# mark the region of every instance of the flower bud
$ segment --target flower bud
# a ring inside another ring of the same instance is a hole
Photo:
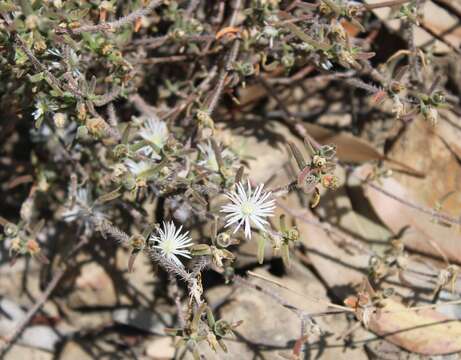
[[[53,119],[54,123],[57,128],[62,128],[65,126],[67,118],[66,114],[62,113],[55,113],[53,117]]]
[[[434,126],[437,124],[438,120],[438,112],[436,108],[432,107],[428,107],[426,112],[424,114],[425,118],[429,121],[432,126]]]
[[[26,244],[27,252],[28,250],[29,254],[34,255],[40,252],[40,247],[38,243],[38,242],[33,239],[29,240],[28,240]]]
[[[125,144],[119,144],[115,146],[114,151],[114,155],[116,159],[120,159],[126,157],[128,154],[129,150],[127,145]]]
[[[87,114],[87,111],[86,106],[83,102],[79,102],[76,109],[77,111],[77,115],[78,119],[82,121],[86,118]]]
[[[7,237],[11,237],[16,236],[18,232],[18,226],[12,223],[6,223],[8,224],[4,225],[4,233]]]
[[[90,118],[86,120],[86,125],[88,129],[91,134],[97,137],[101,137],[107,134],[107,130],[108,126],[106,122],[100,117],[93,117],[95,118]]]
[[[314,155],[313,160],[313,162],[314,166],[319,167],[323,167],[326,163],[326,159],[318,155]]]
[[[231,236],[226,232],[222,232],[217,235],[216,242],[219,246],[225,248],[231,245]]]
[[[26,17],[25,23],[26,27],[30,30],[37,28],[39,21],[39,17],[36,15],[30,15]]]
[[[138,234],[135,234],[131,236],[129,240],[129,245],[132,249],[139,250],[143,249],[145,244],[145,239],[142,235]]]

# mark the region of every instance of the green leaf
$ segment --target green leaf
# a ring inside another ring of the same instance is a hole
[[[307,34],[300,28],[294,24],[289,22],[282,24],[285,26],[295,35],[300,39],[315,48],[321,50],[325,51],[329,50],[331,46],[328,44],[322,43],[317,41]]]
[[[10,2],[8,2],[4,1],[0,2],[0,12],[11,12],[17,10],[18,8],[16,5]]]
[[[296,145],[294,143],[290,142],[288,144],[291,151],[296,161],[298,166],[301,171],[305,169],[307,165],[300,151]]]
[[[41,81],[45,78],[45,76],[43,72],[41,72],[33,75],[29,75],[29,81],[32,83],[37,83]]]
[[[42,115],[41,117],[36,120],[35,123],[35,128],[38,129],[40,128],[42,124],[44,119]]]
[[[81,9],[75,10],[70,12],[68,16],[69,20],[76,21],[77,21],[83,18],[88,14],[90,9],[88,8],[83,8],[85,9]]]
[[[19,48],[16,48],[14,60],[17,65],[24,65],[26,62],[27,64],[28,59],[27,55]]]
[[[290,259],[289,248],[288,244],[282,244],[281,249],[282,255],[282,259],[285,266],[288,267],[290,266]]]
[[[266,241],[266,238],[263,236],[259,236],[258,239],[257,258],[257,259],[260,265],[261,264],[264,262],[264,253]]]
[[[110,192],[99,197],[95,202],[95,203],[100,204],[102,204],[113,200],[119,197],[121,194],[120,189],[121,191],[121,187],[118,187],[118,188]]]

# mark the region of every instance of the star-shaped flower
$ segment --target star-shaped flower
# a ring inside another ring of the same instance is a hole
[[[168,129],[165,122],[158,119],[152,118],[148,118],[140,129],[139,134],[143,139],[156,147],[156,148],[161,149],[164,147],[168,139]],[[150,156],[155,159],[160,159],[160,157],[154,149],[149,145],[143,147],[138,151],[142,152],[145,156]]]
[[[221,212],[228,213],[226,216],[226,227],[236,224],[234,231],[234,233],[244,224],[245,235],[247,239],[251,239],[251,226],[253,225],[263,231],[267,231],[266,227],[269,223],[265,218],[273,216],[273,211],[275,208],[275,199],[270,199],[272,192],[262,192],[264,185],[260,184],[253,192],[249,180],[246,189],[244,188],[244,184],[241,182],[236,185],[236,190],[232,192],[227,192],[226,197],[232,202],[221,207]]]
[[[178,230],[172,221],[167,223],[163,222],[163,228],[158,228],[158,235],[151,235],[150,240],[157,244],[152,247],[159,249],[162,255],[171,260],[179,266],[183,266],[181,262],[178,258],[179,255],[190,259],[190,251],[186,248],[192,247],[192,240],[187,231],[181,235],[182,226],[180,226]]]
[[[135,161],[131,159],[126,159],[124,162],[125,165],[132,174],[137,177],[142,174],[146,172],[152,168],[152,164],[148,161],[142,160],[138,162]]]

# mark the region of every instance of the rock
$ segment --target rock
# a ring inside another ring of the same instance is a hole
[[[461,32],[457,26],[457,17],[431,2],[425,2],[422,8],[424,23],[426,27],[430,29],[436,34],[454,47],[459,48],[461,41]],[[415,46],[420,47],[424,45],[430,44],[434,41],[433,45],[434,47],[433,51],[438,53],[441,52],[446,53],[451,49],[443,42],[436,39],[431,35],[420,27],[416,26],[414,36]],[[393,8],[389,7],[383,7],[374,11],[378,18],[382,19],[391,29],[396,30],[401,26],[401,21],[395,17],[388,18]],[[458,1],[448,1],[454,8],[461,9]],[[370,4],[379,2],[378,0],[367,0],[366,2]]]
[[[173,359],[175,354],[175,349],[173,345],[173,337],[160,337],[162,338],[157,338],[149,342],[146,347],[146,354],[149,359],[156,360],[164,360]]]
[[[242,124],[242,128],[237,128],[233,133],[233,146],[239,149],[243,157],[247,160],[250,171],[246,170],[249,178],[255,184],[265,183],[264,190],[272,190],[286,185],[296,178],[295,173],[291,170],[291,166],[294,162],[291,157],[288,147],[289,142],[295,143],[307,159],[307,154],[301,141],[294,135],[293,135],[288,127],[276,121],[268,120],[264,122],[264,126],[258,122],[253,124],[251,122]],[[236,267],[244,267],[257,262],[257,251],[258,247],[257,236],[254,236],[250,241],[246,241],[240,232],[241,245],[239,247],[239,254],[236,261]],[[265,261],[270,261],[273,255],[270,244],[266,244],[265,253]],[[280,209],[276,209],[276,214],[272,217],[274,225],[279,226],[279,216],[284,212]],[[293,193],[288,197],[296,198],[297,194]],[[254,133],[254,136],[243,136],[248,133]]]
[[[91,360],[95,358],[89,354],[81,345],[74,341],[71,341],[66,343],[61,352],[59,357],[56,359],[61,360],[76,360],[74,359],[83,360]]]
[[[4,360],[16,360],[20,359],[29,360],[51,360],[54,358],[52,353],[45,351],[33,348],[31,348],[19,345],[14,345],[11,349],[3,359]],[[84,358],[77,358],[80,360],[84,360]]]
[[[146,307],[150,306],[150,301],[154,301],[155,288],[160,280],[153,274],[152,265],[152,260],[144,254],[139,254],[135,260],[133,268],[131,272],[127,272],[130,255],[130,252],[122,248],[118,248],[116,255],[116,266],[123,274],[124,281],[133,289],[133,293],[137,293],[142,295],[137,297],[137,301],[142,305]],[[133,301],[124,293],[119,292],[120,294],[120,303],[123,304],[132,305]],[[123,283],[115,285],[125,287]],[[149,302],[145,300],[149,298]]]
[[[111,279],[104,269],[99,264],[92,262],[82,266],[80,276],[76,279],[75,290],[69,297],[69,306],[73,308],[101,306],[113,306],[117,303],[117,299],[115,289]]]
[[[165,313],[161,314],[161,315],[146,309],[128,309],[124,308],[122,309],[118,309],[113,312],[113,320],[118,323],[125,325],[130,326],[158,335],[164,335],[164,327],[171,327],[172,322],[172,318],[171,314]]]
[[[27,327],[20,337],[19,342],[20,343],[31,347],[49,351],[53,351],[59,339],[58,334],[49,326],[36,325]],[[0,318],[0,336],[7,337],[11,335],[15,330],[19,322],[26,316],[26,312],[14,302],[6,298],[2,298],[0,301],[0,312],[6,316]]]
[[[48,326],[38,325],[40,326],[31,326],[27,328],[23,333],[20,339],[20,342],[25,345],[35,348],[37,348],[49,351],[54,351],[56,345],[60,340],[59,336],[54,329]]]
[[[396,160],[412,166],[425,174],[424,179],[397,172],[392,176],[406,189],[418,189],[415,193],[415,200],[430,208],[436,207],[437,203],[441,203],[441,211],[455,217],[459,216],[459,210],[461,206],[461,169],[459,161],[461,154],[461,148],[459,140],[461,136],[461,131],[457,125],[459,119],[457,115],[449,110],[440,110],[440,120],[434,128],[420,116],[411,122],[404,133],[393,146],[389,155]]]
[[[250,278],[251,282],[264,287],[272,295],[267,295],[245,286],[239,286],[238,290],[229,297],[231,288],[223,286],[209,290],[207,294],[211,307],[218,306],[220,312],[215,312],[215,317],[232,322],[243,320],[242,324],[235,330],[236,336],[228,336],[225,342],[228,349],[228,354],[219,349],[217,353],[213,352],[205,342],[200,344],[200,353],[204,355],[206,359],[236,359],[236,353],[239,359],[251,359],[257,357],[279,360],[291,354],[295,341],[300,337],[301,322],[297,315],[277,302],[272,297],[276,297],[308,313],[313,313],[326,310],[325,302],[329,301],[324,287],[312,273],[299,264],[293,263],[290,273],[282,277],[276,277],[262,269],[258,269],[256,273],[279,283],[293,290],[289,291],[263,280]],[[344,351],[343,343],[332,336],[324,336],[320,339],[317,335],[311,335],[306,346],[309,352],[309,358],[316,358],[321,355],[323,359],[334,359],[343,358],[366,359],[366,355],[361,347]],[[338,334],[347,328],[348,324],[344,315],[340,314],[333,317],[317,317],[316,321],[325,334],[333,333]],[[189,353],[187,359],[193,359]]]

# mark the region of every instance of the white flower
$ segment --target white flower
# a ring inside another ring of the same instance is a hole
[[[86,221],[92,218],[97,220],[101,220],[105,218],[105,214],[101,211],[104,209],[100,206],[95,206],[91,203],[93,203],[90,190],[86,188],[78,188],[75,194],[75,199],[74,204],[63,212],[62,215],[63,220],[67,222],[72,222],[80,218]]]
[[[164,147],[168,139],[168,129],[166,125],[163,121],[153,118],[149,118],[143,125],[140,129],[139,134],[143,139],[161,149]],[[141,152],[147,156],[151,156],[154,158],[158,159],[160,158],[151,146],[145,146],[139,150]]]
[[[32,112],[32,114],[35,120],[37,120],[43,116],[47,110],[46,104],[43,102],[39,100],[38,100],[35,105],[35,108],[36,110]]]
[[[218,172],[219,170],[219,165],[217,161],[216,155],[214,151],[210,141],[205,145],[199,144],[198,147],[203,155],[203,159],[199,160],[197,164],[213,171]],[[229,149],[225,148],[225,149],[221,151],[221,156],[224,161],[226,160],[230,161],[235,159],[234,155]]]
[[[192,246],[192,240],[190,236],[188,236],[188,232],[181,234],[182,226],[180,226],[178,230],[172,221],[168,223],[163,222],[163,228],[158,228],[158,236],[152,234],[149,240],[154,241],[158,244],[152,247],[159,249],[162,255],[176,263],[179,266],[183,266],[177,256],[182,256],[190,259],[190,251],[186,248]]]
[[[59,49],[55,48],[51,48],[53,49],[48,49],[47,52],[52,55],[62,58],[62,55]]]
[[[45,100],[40,99],[36,101],[35,106],[35,111],[31,112],[35,120],[37,120],[41,118],[48,112],[53,112],[59,109],[56,105]]]
[[[75,202],[73,206],[65,211],[62,216],[63,216],[64,220],[68,222],[72,222],[76,220],[84,211],[90,208],[90,199],[88,191],[86,188],[80,188],[76,190],[75,198]]]
[[[216,155],[210,141],[205,145],[198,144],[198,147],[203,155],[203,159],[197,162],[199,165],[207,168],[218,173],[219,169],[219,165],[217,161]],[[233,154],[227,149],[225,149],[221,152],[221,156],[223,159],[232,157]]]
[[[204,157],[202,160],[198,161],[198,164],[216,172],[219,171],[219,166],[216,157],[215,153],[209,141],[208,144],[204,146],[203,146],[199,144],[198,147],[199,149],[202,153]]]
[[[160,160],[161,158],[152,147],[153,146],[147,145],[145,145],[136,151],[136,153],[141,155],[145,157],[149,157],[154,160]]]
[[[260,184],[253,193],[249,182],[246,190],[242,182],[238,183],[236,191],[226,193],[226,196],[232,202],[221,207],[221,212],[229,213],[226,217],[226,227],[238,223],[234,230],[234,234],[244,223],[245,235],[247,239],[251,239],[251,225],[255,225],[259,230],[266,231],[265,226],[269,222],[264,218],[273,216],[273,211],[275,208],[275,199],[269,199],[272,193],[270,192],[262,192],[264,185]]]
[[[329,70],[333,68],[333,64],[327,59],[323,60],[320,64],[320,65],[323,69],[328,71]]]
[[[150,162],[142,160],[143,161],[136,162],[130,159],[125,159],[124,163],[128,169],[133,175],[138,176],[152,168],[152,166]]]

